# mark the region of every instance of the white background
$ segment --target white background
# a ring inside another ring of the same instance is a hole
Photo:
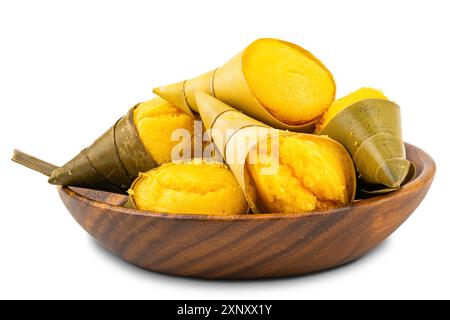
[[[0,298],[178,298],[246,299],[359,298],[450,298],[450,190],[449,120],[450,62],[449,33],[450,25],[448,1],[308,1],[176,1],[2,1],[0,6],[0,192],[2,199],[0,210]],[[78,226],[61,203],[54,187],[47,185],[46,178],[10,161],[13,148],[18,148],[57,164],[62,164],[95,139],[135,103],[152,97],[151,88],[193,76],[218,66],[258,37],[277,37],[300,44],[318,56],[335,75],[339,97],[362,86],[381,88],[402,107],[405,140],[421,147],[433,156],[438,166],[437,177],[427,197],[413,215],[395,234],[369,255],[352,264],[335,270],[308,276],[280,280],[242,282],[206,281],[173,277],[148,272],[129,265],[105,251]]]

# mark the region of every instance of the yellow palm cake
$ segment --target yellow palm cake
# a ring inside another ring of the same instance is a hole
[[[244,195],[233,175],[227,167],[220,163],[203,162],[195,160],[187,163],[168,163],[142,174],[133,184],[129,192],[131,198],[135,206],[139,209],[158,212],[173,213],[224,215],[242,214],[247,212],[247,203]]]
[[[293,124],[301,124],[306,123],[320,116],[328,107],[335,97],[335,84],[331,74],[318,59],[304,49],[286,42],[273,39],[261,39],[254,42],[244,51],[242,65],[244,75],[251,90],[259,101],[271,114],[284,123]]]
[[[141,140],[147,151],[158,165],[171,161],[171,153],[173,148],[179,141],[172,141],[171,137],[173,132],[178,129],[187,129],[192,137],[194,129],[194,118],[174,107],[166,101],[158,97],[149,101],[139,104],[134,111],[134,122]]]
[[[317,209],[324,209],[346,204],[353,200],[355,189],[355,173],[352,161],[349,155],[343,147],[335,141],[325,137],[303,134],[283,136],[279,138],[278,156],[271,153],[270,142],[262,141],[261,143],[267,144],[269,152],[265,153],[256,152],[256,161],[250,162],[251,156],[247,160],[246,166],[260,206],[266,212],[279,212],[292,213],[305,212]],[[268,174],[262,170],[270,165],[270,161],[277,161],[277,157],[279,162],[278,169],[274,172]]]

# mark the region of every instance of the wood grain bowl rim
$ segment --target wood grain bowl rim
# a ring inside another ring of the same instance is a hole
[[[382,205],[387,202],[392,201],[426,186],[428,181],[433,179],[436,169],[435,163],[431,156],[421,149],[411,144],[405,143],[406,149],[410,149],[418,153],[417,161],[422,161],[422,166],[415,162],[414,163],[418,169],[416,176],[410,182],[403,186],[399,190],[387,194],[356,201],[348,205],[330,209],[318,210],[305,213],[275,213],[253,214],[225,215],[189,214],[179,214],[147,211],[127,208],[120,206],[106,203],[88,198],[80,194],[68,187],[58,187],[70,197],[84,203],[89,206],[124,214],[135,215],[151,218],[160,218],[182,220],[199,220],[203,221],[208,220],[220,221],[255,220],[272,220],[291,219],[306,218],[319,215],[328,215],[347,211],[352,208],[359,207],[364,207],[369,208]]]

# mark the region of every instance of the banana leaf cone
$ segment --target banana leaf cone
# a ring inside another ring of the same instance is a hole
[[[183,111],[190,114],[200,111],[194,95],[194,91],[202,91],[222,101],[247,115],[264,123],[274,128],[283,129],[300,132],[312,132],[314,128],[314,124],[320,119],[321,113],[317,114],[314,118],[302,123],[296,124],[288,123],[277,118],[260,102],[250,87],[244,73],[243,64],[243,60],[250,45],[222,66],[216,69],[201,75],[195,78],[169,85],[153,89],[153,92],[169,102]],[[320,66],[328,75],[333,87],[332,97],[334,98],[335,90],[334,80],[331,74],[319,60],[306,50],[296,45],[281,40],[271,39],[258,39],[254,43],[260,40],[276,41],[297,50]]]
[[[360,178],[367,187],[368,193],[379,194],[398,189],[404,183],[414,170],[414,166],[406,159],[405,148],[402,138],[400,109],[398,105],[391,101],[383,99],[365,99],[348,106],[335,115],[317,134],[326,135],[339,142],[346,147],[353,159]]]
[[[209,132],[214,143],[228,165],[245,194],[250,207],[253,213],[260,213],[266,211],[258,205],[258,196],[251,178],[246,170],[246,162],[251,155],[250,151],[252,151],[258,142],[268,140],[277,141],[280,136],[302,135],[304,134],[275,129],[268,126],[263,123],[251,118],[211,96],[199,91],[195,91],[195,97],[201,117],[205,127]],[[354,174],[350,182],[351,201],[353,200],[356,192],[356,178]],[[343,149],[345,154],[348,154],[341,145],[333,141]],[[325,138],[312,135],[307,135],[316,138]],[[272,156],[277,154],[272,148]],[[352,163],[349,156],[349,163]]]
[[[125,193],[139,172],[145,172],[157,165],[146,150],[140,139],[133,120],[133,113],[135,106],[90,146],[82,151],[65,165],[54,170],[48,180],[50,184],[59,185],[66,185],[115,192]]]
[[[201,118],[206,129],[210,132],[211,139],[231,170],[244,193],[251,209],[254,213],[258,213],[262,212],[255,195],[250,185],[250,180],[245,171],[245,165],[247,156],[251,149],[257,144],[260,139],[267,138],[271,133],[274,134],[279,131],[271,128],[263,123],[248,117],[238,111],[215,98],[203,92],[195,91],[195,98]],[[236,150],[241,147],[239,151]]]

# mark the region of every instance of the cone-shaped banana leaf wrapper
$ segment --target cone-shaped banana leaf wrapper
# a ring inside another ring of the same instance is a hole
[[[144,172],[156,166],[155,162],[146,150],[139,136],[133,120],[133,113],[136,105],[90,146],[82,151],[63,166],[53,171],[49,179],[49,183],[57,185],[66,185],[114,192],[125,193],[133,181],[139,174],[139,172]]]
[[[195,96],[201,117],[205,127],[209,132],[213,141],[232,171],[236,179],[244,192],[250,207],[254,213],[268,212],[265,208],[260,205],[259,198],[255,189],[252,179],[246,169],[251,152],[258,143],[270,139],[274,141],[280,137],[296,136],[307,136],[319,140],[324,140],[341,150],[345,157],[346,162],[349,175],[347,180],[347,184],[349,192],[347,202],[351,202],[354,198],[356,189],[356,178],[352,161],[345,148],[335,141],[326,137],[322,137],[314,135],[290,132],[275,129],[247,116],[222,102],[207,94],[196,91]]]
[[[199,112],[193,91],[202,91],[218,99],[252,117],[270,126],[275,128],[301,132],[311,132],[322,114],[333,100],[335,95],[335,83],[332,75],[320,61],[309,52],[294,44],[275,39],[258,39],[221,67],[192,79],[155,89],[152,91],[186,113]]]
[[[339,142],[346,147],[352,157],[360,177],[366,185],[367,193],[379,194],[398,189],[409,176],[414,175],[414,167],[406,158],[404,143],[402,139],[400,109],[398,105],[391,101],[383,99],[365,99],[348,106],[336,114],[318,133],[322,135],[326,135]]]

